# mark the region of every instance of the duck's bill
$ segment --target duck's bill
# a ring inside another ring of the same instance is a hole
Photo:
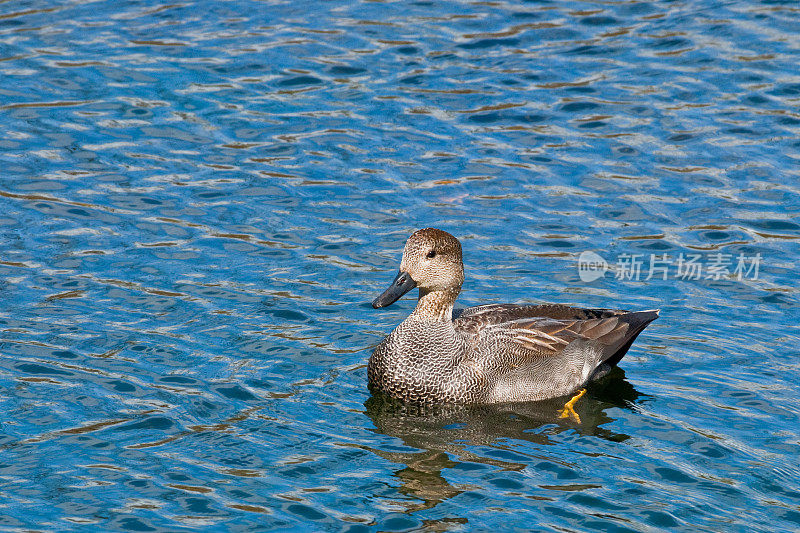
[[[416,283],[407,272],[400,271],[390,287],[386,290],[372,302],[373,308],[379,308],[387,306],[393,303],[409,291],[416,287]]]

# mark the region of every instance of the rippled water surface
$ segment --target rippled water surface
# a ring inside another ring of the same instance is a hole
[[[800,219],[800,11],[795,1],[526,2],[64,1],[0,1],[0,385],[0,528],[14,529],[429,531],[520,530],[579,531],[797,531],[800,527],[800,373],[797,278]],[[552,301],[588,306],[663,310],[614,373],[578,402],[579,420],[558,418],[554,403],[424,411],[391,407],[367,392],[365,365],[372,347],[411,311],[412,298],[376,312],[368,304],[394,277],[404,239],[426,225],[449,230],[463,241],[467,273],[461,304]],[[587,283],[578,274],[579,255],[595,251],[610,267],[603,277]],[[679,272],[679,256],[703,266],[702,272]]]

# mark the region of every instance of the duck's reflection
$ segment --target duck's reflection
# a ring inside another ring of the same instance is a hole
[[[408,502],[408,511],[430,508],[463,492],[446,481],[441,471],[456,466],[457,462],[486,464],[509,470],[523,470],[525,464],[502,458],[502,453],[489,458],[486,454],[478,455],[469,450],[477,446],[492,446],[500,450],[510,448],[504,441],[517,439],[532,442],[538,445],[550,445],[555,436],[566,430],[576,431],[581,434],[621,442],[631,437],[627,435],[609,430],[602,426],[614,420],[606,414],[611,407],[627,408],[642,396],[624,378],[624,370],[616,368],[609,375],[587,387],[587,393],[574,407],[581,421],[570,418],[560,418],[559,413],[568,397],[538,402],[475,406],[422,406],[404,405],[384,396],[374,395],[365,403],[367,415],[371,418],[376,431],[399,439],[412,450],[370,449],[375,453],[388,460],[404,466],[394,473],[401,483],[400,492],[420,501],[416,503]]]

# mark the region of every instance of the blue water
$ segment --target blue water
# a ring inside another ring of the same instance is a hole
[[[800,14],[795,1],[509,2],[186,1],[181,3],[39,0],[0,2],[0,496],[2,530],[213,531],[309,530],[328,531],[797,531],[800,527],[800,342],[797,276],[800,233]],[[580,420],[560,419],[552,403],[423,411],[389,406],[367,393],[365,365],[372,347],[412,310],[413,298],[376,312],[368,304],[394,278],[405,237],[427,225],[446,229],[462,240],[468,274],[460,304],[551,301],[587,306],[663,310],[615,371],[577,404]],[[581,252],[596,252],[609,266],[602,278],[583,282],[578,269]],[[703,272],[677,271],[692,256]]]

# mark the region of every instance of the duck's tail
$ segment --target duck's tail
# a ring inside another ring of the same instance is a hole
[[[610,367],[616,366],[630,348],[632,344],[640,333],[653,321],[658,318],[660,309],[650,310],[633,312],[617,315],[620,321],[628,324],[628,328],[618,349],[609,357],[602,362]]]

